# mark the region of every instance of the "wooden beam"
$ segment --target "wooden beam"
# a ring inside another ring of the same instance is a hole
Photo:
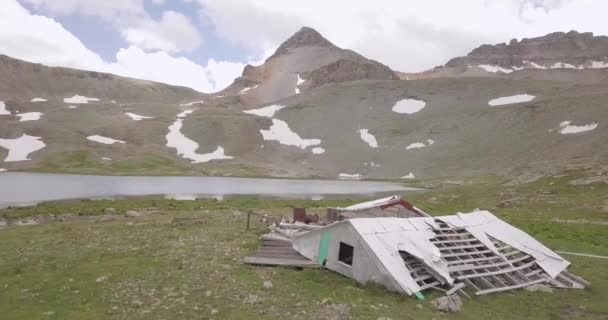
[[[503,291],[526,287],[534,284],[539,283],[545,282],[545,280],[543,279],[538,279],[540,280],[536,280],[529,282],[510,286],[495,288],[491,289],[483,290],[476,292],[476,295],[481,295],[490,293]]]

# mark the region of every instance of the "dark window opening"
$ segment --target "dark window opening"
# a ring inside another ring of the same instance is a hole
[[[353,260],[353,256],[354,250],[353,246],[351,246],[342,242],[340,242],[340,244],[338,256],[338,260],[343,263],[348,264],[346,265],[352,266]]]

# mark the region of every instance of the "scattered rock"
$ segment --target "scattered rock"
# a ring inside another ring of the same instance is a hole
[[[272,282],[270,281],[264,281],[263,285],[265,289],[271,289],[273,286]]]
[[[142,216],[144,213],[139,212],[134,210],[129,210],[125,212],[125,217],[132,217],[130,218]]]
[[[545,176],[544,174],[533,172],[529,172],[522,174],[514,178],[510,181],[504,184],[504,186],[515,186],[521,184],[525,184],[529,183],[534,182]]]
[[[206,292],[205,290],[205,295],[206,297],[210,297],[212,294],[213,293],[209,290],[207,290]]]
[[[249,296],[245,298],[243,302],[249,304],[255,304],[263,301],[264,300],[256,295],[252,295],[250,294]]]
[[[102,210],[103,214],[116,214],[116,209],[114,208],[105,208]]]
[[[608,184],[608,177],[604,176],[595,176],[591,177],[582,178],[574,180],[568,182],[568,184],[576,186],[583,186],[592,184],[597,183],[604,183]]]
[[[217,314],[219,311],[216,309],[212,309],[211,312],[211,314]]]
[[[449,296],[445,296],[436,299],[430,302],[436,309],[442,312],[454,312],[459,311],[462,307],[462,301],[458,295],[451,295]]]
[[[38,224],[38,221],[34,219],[29,219],[29,218],[27,219],[20,220],[15,223],[19,226],[35,225]]]
[[[102,277],[98,277],[96,280],[97,283],[100,283],[105,281],[109,278],[106,276],[100,276]]]
[[[416,304],[416,308],[418,309],[422,309],[424,307],[420,304]]]
[[[174,225],[179,226],[186,226],[199,225],[204,223],[204,221],[202,218],[192,217],[178,217],[180,218],[176,218],[172,219],[171,223]]]
[[[497,205],[497,207],[504,208],[514,207],[515,206],[520,202],[521,198],[519,197],[514,197],[514,198],[503,200]]]
[[[309,318],[313,319],[326,320],[347,320],[352,319],[351,312],[351,307],[346,304],[332,304],[323,306],[317,310],[316,309],[316,314],[312,314]]]
[[[381,317],[377,318],[377,320],[392,320],[392,318],[388,317]]]
[[[553,293],[553,289],[543,284],[535,284],[533,285],[532,285],[525,287],[525,290],[532,292],[537,292],[537,291],[549,293]]]

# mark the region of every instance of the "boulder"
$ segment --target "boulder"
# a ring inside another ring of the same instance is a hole
[[[462,301],[458,295],[451,295],[450,296],[446,296],[435,299],[431,303],[436,309],[442,312],[454,312],[459,311],[462,307]]]

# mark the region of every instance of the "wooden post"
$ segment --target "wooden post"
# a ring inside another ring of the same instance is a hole
[[[246,230],[249,231],[250,227],[250,217],[252,212],[251,211],[250,209],[247,213],[247,221]]]

